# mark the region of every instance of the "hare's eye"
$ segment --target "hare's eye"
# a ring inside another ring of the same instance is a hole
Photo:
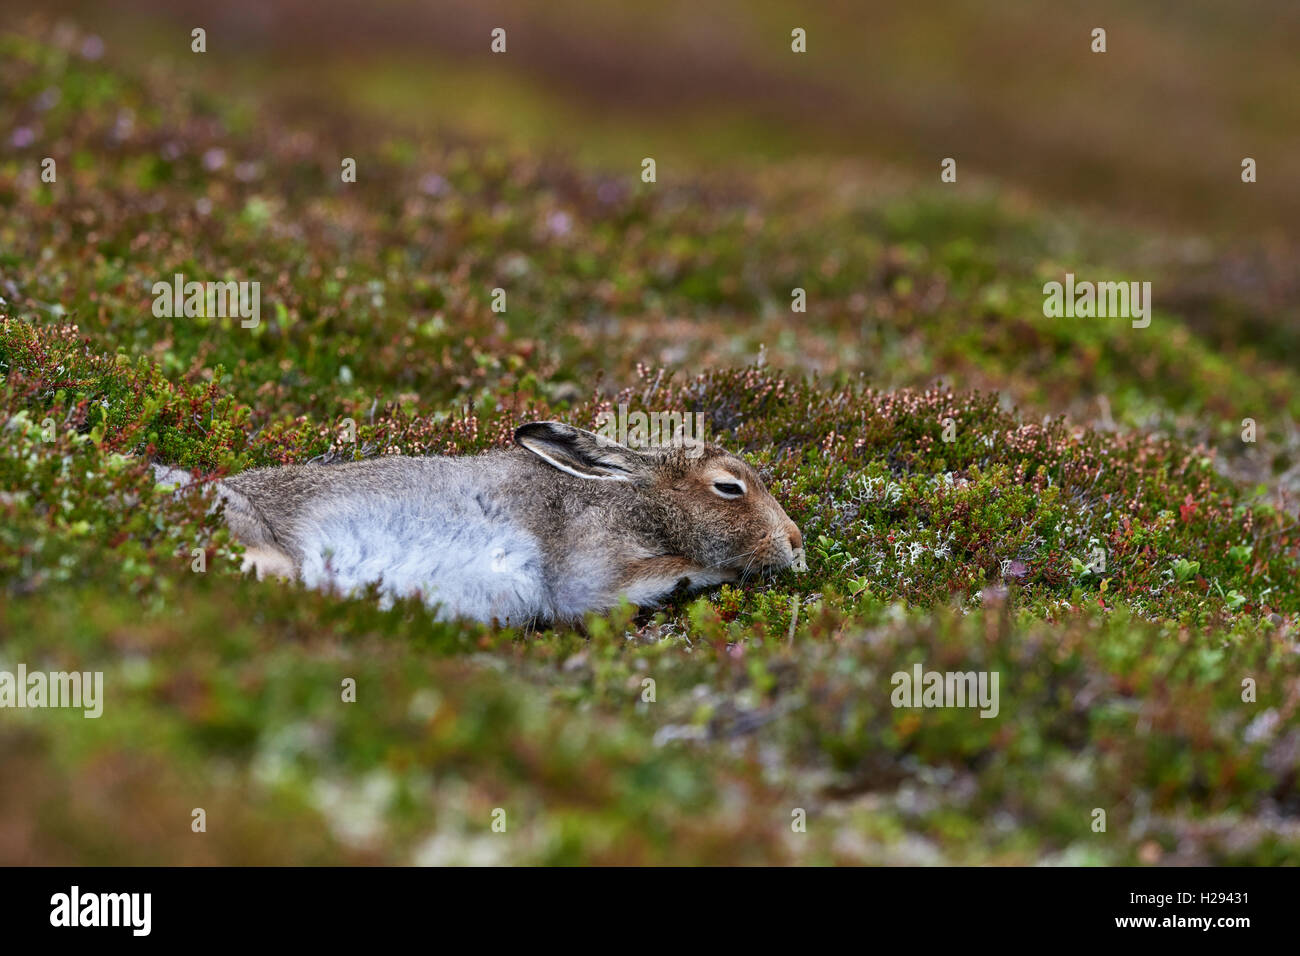
[[[743,484],[739,482],[731,482],[719,481],[713,483],[713,488],[716,493],[725,498],[736,498],[742,496],[745,492],[745,488]]]

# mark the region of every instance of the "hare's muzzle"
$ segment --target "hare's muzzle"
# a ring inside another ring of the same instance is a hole
[[[794,572],[799,573],[807,571],[807,566],[802,536],[797,526],[788,519],[787,537],[791,548],[791,560],[789,566]]]
[[[803,543],[802,534],[792,520],[782,512],[773,528],[765,536],[761,546],[762,564],[765,570],[776,571],[788,568],[798,563],[803,551]]]
[[[785,530],[791,551],[798,551],[803,549],[803,539],[800,531],[793,521],[787,517],[785,521]]]

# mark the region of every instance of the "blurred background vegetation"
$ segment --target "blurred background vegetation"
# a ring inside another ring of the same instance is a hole
[[[1087,208],[1110,219],[1262,239],[1292,238],[1300,210],[1300,60],[1293,54],[1300,35],[1300,8],[1286,0],[1154,2],[1140,4],[1103,0],[1088,5],[940,0],[926,3],[790,2],[786,0],[716,0],[703,8],[687,0],[644,4],[566,0],[539,5],[521,0],[378,0],[364,4],[346,0],[118,0],[110,4],[55,0],[34,8],[71,14],[134,56],[167,59],[183,71],[202,70],[226,90],[276,91],[320,112],[345,104],[411,124],[447,124],[622,168],[653,152],[670,171],[683,163],[725,175],[775,159],[835,157],[860,163],[868,174],[936,182],[939,158],[958,156],[964,183],[990,179],[1049,204]],[[212,56],[193,60],[181,40],[196,25],[213,34]],[[1256,157],[1262,171],[1255,188],[1239,188],[1240,159]],[[499,26],[508,29],[508,55],[487,55],[489,32]],[[798,25],[808,31],[809,53],[791,56],[789,31]],[[1090,52],[1090,31],[1107,28],[1110,43],[1104,56]],[[10,17],[25,5],[6,1]]]
[[[889,239],[891,256],[938,259],[940,281],[959,286],[962,267],[979,258],[1008,273],[1017,264],[1030,291],[1069,268],[1154,282],[1156,306],[1173,312],[1206,348],[1274,367],[1300,355],[1300,188],[1300,58],[1300,9],[1285,0],[1088,5],[942,0],[927,4],[718,0],[702,10],[677,0],[657,4],[454,0],[419,2],[123,0],[109,4],[57,0],[38,9],[70,15],[104,37],[115,54],[151,73],[182,76],[221,96],[223,118],[237,127],[270,103],[348,156],[383,141],[393,156],[417,141],[484,142],[623,179],[654,155],[665,187],[687,185],[770,217],[761,232],[839,230],[815,267],[844,286],[873,259],[854,234]],[[698,269],[678,282],[686,299],[741,308],[696,315],[698,359],[736,362],[766,343],[780,363],[820,371],[866,368],[882,384],[921,382],[939,375],[1093,417],[1098,393],[1122,414],[1132,406],[1121,382],[1099,380],[1055,395],[1040,368],[1036,390],[1006,381],[1017,369],[999,366],[988,375],[924,357],[949,337],[941,322],[909,345],[871,328],[872,307],[816,290],[817,334],[795,347],[788,324],[753,330],[774,308],[787,315],[788,296],[737,296]],[[801,257],[760,264],[759,283],[811,286],[807,255],[790,236],[781,248]],[[684,315],[653,315],[641,354],[678,361],[683,350],[654,351],[656,329]],[[209,55],[189,53],[188,31],[202,24],[210,33]],[[1007,289],[992,281],[966,310],[1006,300]],[[923,327],[935,314],[933,290],[907,318]],[[959,186],[940,184],[939,161],[958,159]],[[508,54],[488,53],[490,30],[508,28]],[[790,53],[792,27],[808,30],[809,53]],[[1258,161],[1258,183],[1239,181],[1244,156]],[[1091,53],[1091,29],[1108,30],[1108,52]],[[1257,403],[1256,420],[1280,411],[1275,393]],[[794,212],[794,222],[776,221],[782,207]],[[5,2],[11,18],[25,5]]]

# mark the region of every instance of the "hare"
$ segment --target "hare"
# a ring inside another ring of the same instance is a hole
[[[748,465],[715,444],[638,451],[585,430],[557,422],[531,422],[515,430],[516,448],[463,457],[383,457],[350,463],[254,469],[222,480],[217,490],[231,534],[247,548],[245,565],[259,574],[300,578],[307,586],[348,592],[376,582],[387,595],[415,595],[438,607],[439,616],[502,623],[575,622],[589,612],[611,609],[623,598],[638,606],[654,606],[681,585],[693,590],[789,567],[802,547],[801,533]],[[176,471],[155,466],[161,479],[174,482]]]

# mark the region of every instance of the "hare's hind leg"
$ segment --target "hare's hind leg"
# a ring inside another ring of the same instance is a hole
[[[291,579],[297,575],[297,567],[292,557],[284,550],[257,508],[247,496],[229,487],[228,483],[222,483],[220,496],[225,506],[224,517],[233,537],[246,547],[241,571],[255,570],[259,580],[271,576]]]
[[[292,579],[296,573],[294,562],[290,556],[276,547],[263,545],[250,547],[245,551],[241,571],[255,570],[258,580],[271,576]]]

